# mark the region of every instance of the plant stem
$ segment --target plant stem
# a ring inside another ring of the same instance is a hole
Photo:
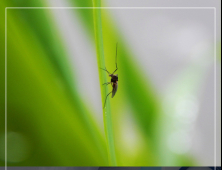
[[[105,64],[104,51],[103,44],[102,27],[101,12],[101,8],[94,8],[93,10],[94,24],[94,28],[96,45],[97,55],[97,59],[99,70],[99,75],[101,87],[101,91],[102,101],[105,101],[106,96],[108,93],[108,88],[107,86],[105,87],[101,85],[106,82],[107,82],[106,76],[107,76],[105,71],[100,69],[101,68],[105,68]],[[106,105],[104,109],[103,110],[103,117],[105,129],[106,138],[107,142],[107,148],[108,152],[109,164],[112,166],[116,166],[116,160],[114,142],[112,126],[111,111],[109,98],[107,98]],[[100,0],[93,0],[93,7],[101,7],[101,3]]]

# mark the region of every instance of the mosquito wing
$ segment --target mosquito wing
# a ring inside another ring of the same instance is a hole
[[[115,95],[117,91],[118,86],[118,82],[114,83],[113,84],[112,97],[112,99]]]

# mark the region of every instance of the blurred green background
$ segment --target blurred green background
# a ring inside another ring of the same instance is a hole
[[[115,68],[115,54],[116,42],[119,42],[118,53],[118,64],[119,86],[116,96],[110,100],[111,104],[114,139],[117,166],[188,166],[213,165],[213,136],[207,136],[214,133],[213,110],[213,46],[213,34],[212,30],[203,33],[192,39],[200,27],[192,26],[185,30],[189,22],[179,27],[171,21],[160,17],[169,11],[151,11],[148,15],[146,10],[102,9],[102,26],[106,67],[111,73]],[[95,47],[93,17],[92,9],[7,9],[7,124],[8,146],[7,161],[8,166],[109,166],[107,147],[105,136],[102,110],[103,102],[101,98]],[[54,1],[43,1],[39,0],[31,1],[19,0],[21,1],[0,1],[1,9],[7,6],[14,7],[51,7]],[[88,0],[84,1],[71,0],[62,2],[63,6],[92,7],[92,2]],[[0,124],[0,165],[4,167],[4,123]],[[0,36],[4,36],[4,18],[1,16]],[[209,29],[213,28],[213,11],[208,11],[210,16],[208,21],[212,24]],[[179,33],[166,37],[168,29],[174,32],[180,28]],[[128,22],[124,22],[124,16],[128,16],[134,13]],[[200,130],[202,126],[208,127],[206,134]],[[202,19],[202,15],[194,10],[193,14]],[[1,43],[1,51],[4,57],[4,43]],[[1,120],[4,120],[4,109],[1,109]],[[183,54],[184,59],[178,60],[178,54]],[[172,49],[164,49],[172,42]],[[203,150],[207,150],[205,157],[201,157]],[[205,136],[210,139],[208,143],[204,143]],[[183,11],[181,15],[185,15],[191,11]],[[139,21],[143,22],[144,28],[140,27]],[[166,25],[171,25],[165,30],[161,29]],[[1,68],[4,68],[4,62],[1,62]],[[199,145],[199,150],[192,149]],[[207,38],[199,40],[198,36]],[[175,47],[179,40],[180,46]],[[2,71],[0,77],[5,77]],[[218,56],[218,68],[220,60]],[[206,158],[209,162],[203,162]],[[188,14],[188,18],[193,16]],[[202,98],[209,99],[203,101]],[[1,104],[5,104],[2,99]]]

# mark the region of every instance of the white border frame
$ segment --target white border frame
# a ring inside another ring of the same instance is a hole
[[[214,144],[215,142],[214,149],[214,158],[215,170],[216,170],[217,165],[215,164],[217,163],[216,156],[216,144],[217,146],[216,139],[217,139],[216,132],[216,114],[217,108],[216,110],[217,103],[216,96],[217,98],[216,92],[217,84],[216,86],[217,80],[216,82],[217,75],[217,71],[216,60],[217,62],[216,55],[216,7],[6,7],[5,10],[5,170],[7,170],[7,9],[213,9],[214,11]]]

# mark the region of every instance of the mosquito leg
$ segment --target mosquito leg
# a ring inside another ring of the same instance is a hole
[[[116,70],[111,74],[114,74],[118,69],[117,67]]]
[[[101,85],[107,85],[111,83],[112,82],[108,82],[103,84]]]
[[[117,63],[117,50],[118,42],[116,45],[116,70],[111,74],[113,74],[118,70]]]
[[[105,108],[106,101],[108,96],[113,92],[111,91],[106,97],[103,109]]]
[[[109,74],[110,74],[106,68],[105,69],[101,68],[99,68],[105,71]]]

